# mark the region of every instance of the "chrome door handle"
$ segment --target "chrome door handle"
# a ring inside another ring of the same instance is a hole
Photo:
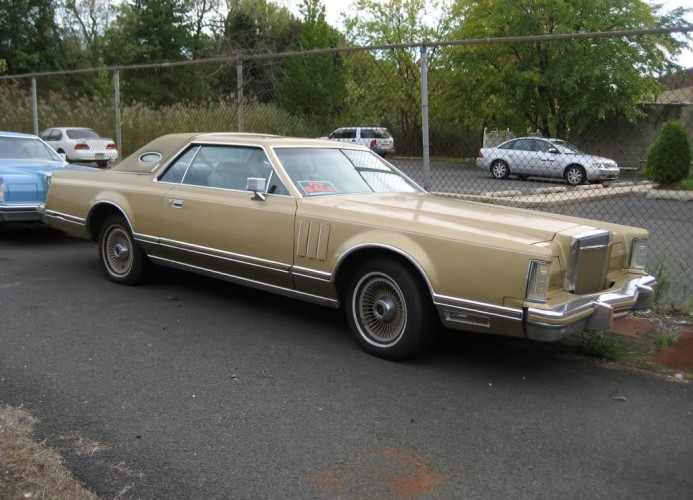
[[[171,206],[174,208],[183,208],[184,202],[184,200],[178,199],[172,199],[171,201],[170,199]]]

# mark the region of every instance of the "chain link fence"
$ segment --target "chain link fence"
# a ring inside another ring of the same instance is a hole
[[[678,185],[663,187],[648,180],[644,171],[648,153],[667,122],[677,122],[693,140],[693,75],[691,70],[670,77],[626,114],[617,112],[585,123],[576,118],[556,123],[577,123],[576,127],[545,126],[551,116],[568,116],[571,109],[589,111],[579,89],[580,75],[567,66],[556,68],[556,74],[578,82],[567,85],[557,109],[551,109],[557,102],[537,103],[541,95],[513,95],[507,87],[494,93],[473,84],[478,75],[465,74],[465,64],[482,56],[489,45],[506,49],[512,44],[561,43],[561,50],[576,44],[583,49],[587,40],[652,36],[657,33],[608,33],[506,40],[487,40],[318,50],[299,53],[271,54],[239,54],[234,57],[177,63],[0,77],[0,129],[36,133],[55,126],[86,126],[117,142],[121,159],[159,135],[178,132],[243,131],[306,137],[323,137],[339,127],[388,127],[396,149],[385,158],[436,195],[577,216],[644,227],[651,232],[650,272],[659,278],[658,302],[664,307],[691,309],[693,302],[693,176]],[[619,88],[594,88],[603,96],[587,105],[600,106],[600,100],[613,99]],[[552,130],[570,143],[546,141]],[[612,159],[621,168],[617,178],[611,174]],[[485,109],[484,119],[473,113]]]

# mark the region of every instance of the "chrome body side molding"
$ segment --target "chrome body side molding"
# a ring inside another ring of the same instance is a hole
[[[338,301],[330,298],[305,293],[292,289],[272,285],[262,282],[200,267],[168,259],[153,256],[149,256],[150,260],[158,264],[188,271],[237,284],[243,285],[284,296],[335,308],[339,307]]]

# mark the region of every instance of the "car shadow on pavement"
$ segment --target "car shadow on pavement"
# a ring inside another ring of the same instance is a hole
[[[5,243],[18,246],[29,245],[35,246],[39,244],[73,243],[84,240],[78,240],[68,236],[64,233],[41,223],[0,223],[0,239]]]

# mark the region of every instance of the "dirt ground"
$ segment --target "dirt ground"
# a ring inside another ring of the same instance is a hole
[[[646,315],[629,315],[615,320],[610,332],[644,345],[649,345],[653,351],[646,361],[653,365],[678,372],[684,372],[688,374],[689,378],[693,378],[693,316],[689,314],[674,314],[662,316],[650,313]],[[657,335],[667,339],[668,346],[657,350],[655,339]]]

